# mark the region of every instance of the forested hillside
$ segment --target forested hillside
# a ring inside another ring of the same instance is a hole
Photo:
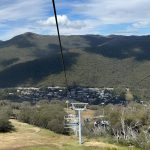
[[[62,36],[62,43],[64,51],[65,61],[69,83],[70,85],[75,83],[82,86],[99,87],[133,87],[139,89],[149,89],[149,85],[150,77],[139,83],[137,82],[144,78],[150,74],[150,36],[119,36],[113,35],[105,37],[98,35],[81,35],[76,36],[72,35],[73,36]],[[57,36],[47,36],[39,35],[32,33],[26,33],[15,37],[7,41],[0,42],[0,87],[4,87],[27,86],[37,86],[64,85],[64,79],[58,42]]]

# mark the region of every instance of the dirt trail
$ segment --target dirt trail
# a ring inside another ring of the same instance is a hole
[[[53,143],[58,143],[64,139],[68,139],[68,137],[67,136],[59,135],[56,134],[47,130],[41,129],[28,124],[19,122],[15,120],[11,120],[12,123],[15,127],[16,131],[15,131],[11,133],[0,133],[0,150],[11,150],[23,147],[35,145],[45,145]]]

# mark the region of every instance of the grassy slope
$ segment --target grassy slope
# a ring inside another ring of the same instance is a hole
[[[82,150],[99,150],[97,149],[106,150],[128,150],[133,149],[131,150],[135,150],[137,149],[127,147],[123,147],[111,144],[109,144],[105,142],[93,140],[90,140],[86,139],[86,142],[81,146],[78,145],[76,140],[75,137],[65,136],[56,134],[50,131],[36,127],[23,123],[19,122],[15,120],[11,120],[13,124],[16,128],[16,131],[11,133],[8,133],[0,134],[0,150],[46,150],[77,150],[75,149]]]

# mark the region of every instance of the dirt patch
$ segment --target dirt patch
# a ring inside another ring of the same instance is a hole
[[[85,142],[84,145],[87,146],[94,146],[104,148],[116,148],[117,150],[117,146],[116,146],[112,144],[100,142],[92,141],[88,142]]]

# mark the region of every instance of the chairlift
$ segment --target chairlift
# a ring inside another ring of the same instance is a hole
[[[86,109],[87,103],[71,103],[72,105],[73,110],[78,111],[78,120],[76,116],[77,115],[72,116],[72,119],[70,120],[69,112],[68,107],[69,102],[67,101],[66,100],[67,108],[67,114],[64,118],[66,123],[65,122],[65,126],[69,127],[73,129],[75,129],[76,133],[77,133],[78,130],[79,138],[79,144],[82,144],[82,140],[81,127],[81,111],[84,111]],[[56,24],[57,31],[58,35],[58,37],[60,48],[62,62],[64,74],[65,82],[66,86],[69,92],[68,80],[67,79],[66,68],[65,64],[63,51],[60,35],[59,28],[58,24],[57,13],[55,5],[55,0],[52,0],[53,7],[54,13]],[[69,99],[71,98],[70,96]]]

